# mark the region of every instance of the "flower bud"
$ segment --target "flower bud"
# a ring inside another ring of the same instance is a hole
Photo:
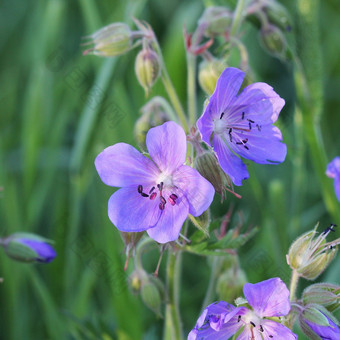
[[[160,75],[161,67],[159,58],[156,52],[148,47],[141,49],[136,58],[135,65],[135,70],[137,78],[140,84],[144,89],[147,94]]]
[[[322,307],[317,305],[308,305],[299,315],[299,324],[303,332],[307,335],[309,339],[340,339],[340,330],[337,324],[337,321],[332,314]]]
[[[211,96],[215,89],[217,81],[223,71],[227,66],[226,63],[221,60],[215,59],[211,60],[206,60],[202,61],[199,67],[198,81],[199,81],[200,86],[208,96]]]
[[[302,301],[304,305],[313,304],[317,304],[325,307],[328,311],[332,312],[336,310],[336,309],[340,307],[340,286],[335,284],[325,283],[318,283],[310,286],[305,289],[302,295]]]
[[[83,52],[84,55],[91,54],[106,57],[111,57],[121,55],[127,52],[133,48],[133,33],[129,27],[129,26],[123,23],[114,23],[109,25],[102,28],[88,37],[92,40],[83,45],[94,44],[93,47]]]
[[[242,294],[243,287],[246,282],[247,284],[247,279],[245,274],[243,270],[239,268],[232,267],[223,272],[219,277],[217,283],[217,292],[220,300],[227,301],[233,301]]]
[[[214,187],[216,192],[222,195],[224,190],[225,184],[225,177],[223,173],[218,164],[216,157],[210,152],[204,152],[195,159],[195,167],[199,173],[211,183]]]
[[[293,270],[296,270],[299,275],[309,280],[315,280],[326,268],[334,257],[338,249],[331,243],[326,243],[325,238],[329,234],[330,230],[323,232],[317,237],[315,237],[316,233],[317,233],[315,229],[304,234],[294,241],[289,250],[287,257],[288,263]]]
[[[205,10],[202,16],[199,20],[198,23],[200,26],[205,27],[204,34],[208,37],[213,37],[217,35],[224,35],[230,28],[233,16],[231,11],[225,7],[209,7],[205,9]]]
[[[159,279],[154,276],[149,275],[147,282],[144,283],[142,287],[141,292],[141,297],[145,305],[158,315],[161,316],[161,312],[160,308],[162,303],[162,296],[164,293],[164,287],[162,292],[162,283]]]
[[[281,30],[277,27],[273,25],[269,24],[263,26],[260,31],[260,40],[264,48],[268,53],[280,58],[284,58],[287,48],[287,43],[285,38]]]
[[[171,118],[175,115],[171,107],[167,101],[162,97],[156,96],[141,108],[142,116],[137,120],[135,124],[134,131],[135,137],[138,143],[141,148],[145,148],[146,135],[150,128],[161,125],[167,121],[171,120]]]
[[[52,241],[37,235],[29,233],[15,233],[5,239],[1,242],[4,247],[5,253],[11,258],[18,261],[25,262],[40,262],[47,263],[52,261],[56,257],[56,253],[50,244]]]
[[[141,290],[142,286],[147,279],[147,274],[144,270],[140,269],[135,269],[130,275],[128,281],[129,283],[129,287],[132,293],[137,294],[141,292]]]
[[[291,23],[291,19],[288,12],[286,8],[278,2],[276,1],[272,1],[272,0],[267,2],[265,8],[264,6],[264,10],[270,23],[281,28],[283,30],[288,31],[290,30],[292,25]]]

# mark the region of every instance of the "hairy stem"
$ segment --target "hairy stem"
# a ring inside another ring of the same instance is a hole
[[[169,250],[167,266],[167,291],[168,293],[166,307],[165,323],[164,340],[174,340],[172,339],[180,340],[184,339],[182,332],[182,325],[180,317],[179,304],[179,292],[180,280],[181,258],[181,252],[175,253],[173,251]]]
[[[188,104],[189,122],[192,127],[195,124],[196,120],[197,107],[196,106],[196,56],[191,53],[187,50],[187,86]]]
[[[238,32],[244,16],[245,8],[247,0],[238,0],[237,3],[235,11],[230,32],[231,37],[235,36]]]

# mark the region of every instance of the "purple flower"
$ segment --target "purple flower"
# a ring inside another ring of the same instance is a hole
[[[223,72],[217,82],[215,90],[204,112],[197,122],[197,126],[202,136],[202,140],[213,147],[221,167],[225,173],[229,176],[235,185],[242,185],[242,180],[247,179],[249,175],[246,166],[238,156],[263,164],[282,163],[286,156],[286,145],[282,143],[282,135],[279,129],[272,125],[278,118],[280,112],[285,103],[283,99],[268,85],[264,83],[255,83],[248,86],[237,96],[245,75],[241,70],[234,68],[227,68]]]
[[[336,157],[327,165],[326,175],[331,178],[334,178],[334,187],[337,198],[340,202],[340,157]]]
[[[35,240],[25,239],[21,239],[16,242],[19,242],[24,245],[28,247],[35,252],[36,252],[35,261],[39,262],[48,263],[52,261],[56,256],[56,252],[55,251],[51,245],[45,242]]]
[[[239,331],[242,332],[238,335],[237,340],[256,339],[281,339],[290,340],[297,339],[297,336],[289,329],[280,323],[266,318],[285,316],[290,312],[289,292],[285,284],[278,278],[274,278],[254,284],[248,283],[244,285],[243,292],[252,310],[245,307],[236,307],[223,301],[211,304],[207,307],[199,318],[194,329],[188,334],[188,340],[225,340],[229,338]]]
[[[183,129],[174,122],[167,122],[162,125],[149,130],[146,137],[146,144],[151,160],[126,143],[119,143],[107,148],[96,157],[95,165],[100,177],[105,184],[121,188],[113,194],[109,200],[108,209],[108,214],[111,221],[120,231],[128,232],[147,231],[150,237],[161,243],[169,242],[177,239],[181,228],[189,213],[194,216],[199,216],[209,207],[213,199],[214,193],[213,186],[194,169],[184,164],[186,157],[186,136]]]
[[[326,339],[331,340],[336,339],[340,339],[340,330],[339,326],[332,321],[326,314],[322,313],[323,317],[324,316],[328,323],[328,325],[321,325],[317,324],[314,322],[304,319],[302,325],[300,321],[300,324],[305,332],[309,334],[311,332],[308,330],[306,330],[306,325],[316,334],[322,339]]]

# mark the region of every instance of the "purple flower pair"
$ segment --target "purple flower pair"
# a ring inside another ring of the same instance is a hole
[[[178,238],[181,228],[188,215],[199,216],[209,207],[213,199],[214,193],[214,187],[194,169],[184,164],[186,159],[186,136],[184,130],[174,122],[167,122],[162,125],[149,130],[146,137],[146,143],[150,158],[142,154],[133,147],[124,143],[119,143],[107,148],[96,157],[95,165],[99,175],[103,182],[108,185],[121,188],[113,194],[109,200],[108,209],[109,218],[118,229],[124,232],[137,232],[146,230],[150,237],[161,243],[173,241]]]
[[[245,75],[242,71],[236,68],[227,68],[223,72],[217,82],[216,88],[204,112],[197,122],[197,126],[205,143],[213,146],[220,165],[223,170],[231,179],[235,185],[242,185],[242,180],[247,179],[249,175],[246,166],[238,156],[263,164],[270,164],[283,162],[287,152],[286,145],[282,143],[282,135],[279,129],[272,124],[276,121],[285,102],[267,83],[255,83],[244,88],[242,92],[238,94]]]
[[[260,339],[281,339],[290,340],[297,339],[297,336],[289,329],[280,323],[271,319],[287,315],[290,310],[289,291],[280,278],[274,278],[254,284],[246,283],[243,289],[244,295],[252,309],[252,310],[245,307],[236,307],[223,301],[216,302],[207,307],[199,318],[194,329],[188,334],[188,340],[225,340],[231,337],[238,332],[237,340]]]

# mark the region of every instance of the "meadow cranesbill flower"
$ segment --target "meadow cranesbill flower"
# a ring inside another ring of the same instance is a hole
[[[27,262],[38,262],[49,263],[56,257],[56,253],[52,246],[49,244],[51,241],[47,239],[37,235],[29,233],[15,233],[0,242],[3,246],[6,253],[9,257],[18,261]]]
[[[150,237],[160,243],[164,243],[176,240],[179,236],[180,230],[189,213],[194,216],[199,216],[209,207],[213,199],[214,193],[213,186],[194,169],[184,164],[186,157],[186,136],[184,130],[174,122],[167,122],[162,125],[149,130],[146,137],[146,144],[150,157],[146,157],[129,144],[119,143],[107,148],[98,155],[95,161],[95,165],[99,175],[103,182],[108,185],[121,188],[113,194],[109,200],[108,209],[108,214],[111,221],[120,231],[133,232],[147,230]]]
[[[297,339],[297,336],[289,329],[280,323],[267,318],[279,317],[287,315],[290,311],[289,292],[285,284],[278,278],[273,278],[268,280],[253,284],[248,283],[244,285],[243,292],[252,310],[245,307],[236,307],[223,301],[217,302],[210,305],[205,309],[199,318],[194,329],[189,333],[188,340],[226,340],[236,333],[241,331],[236,340],[255,339],[284,339],[286,340]]]
[[[331,178],[334,178],[334,187],[337,198],[340,202],[340,157],[336,157],[327,165],[326,175]]]
[[[270,164],[283,162],[286,156],[286,145],[282,143],[282,135],[279,129],[272,125],[278,118],[280,112],[285,102],[270,86],[264,83],[255,83],[248,86],[237,96],[245,75],[241,70],[234,68],[227,68],[223,72],[217,82],[216,88],[207,105],[202,115],[197,122],[197,126],[205,143],[212,145],[217,156],[220,166],[231,179],[235,185],[242,185],[242,180],[247,179],[249,175],[246,166],[238,156],[263,164]]]

